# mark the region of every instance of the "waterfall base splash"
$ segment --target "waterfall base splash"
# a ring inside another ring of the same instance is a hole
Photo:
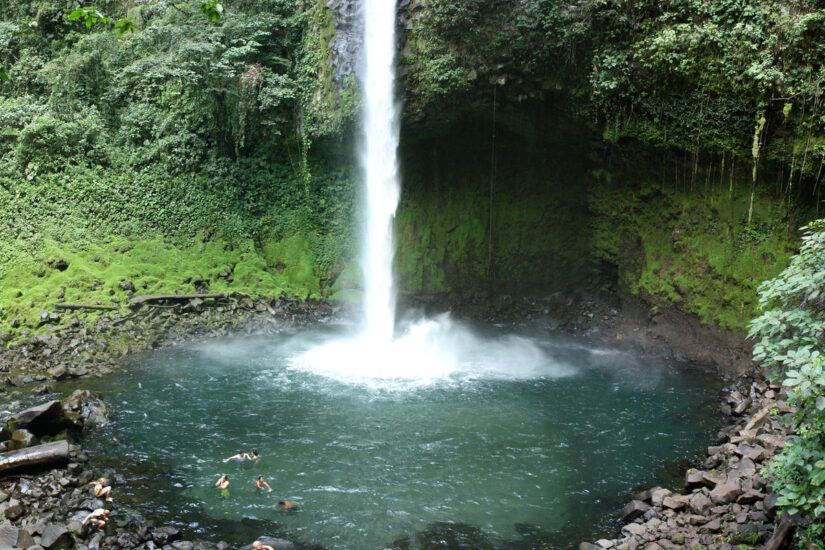
[[[552,358],[535,340],[523,336],[509,335],[480,336],[465,326],[450,319],[447,313],[434,318],[408,323],[399,330],[401,336],[390,340],[377,340],[364,335],[329,341],[290,360],[291,368],[303,370],[348,384],[364,385],[372,389],[399,390],[485,379],[521,379],[554,378],[575,373],[575,368]]]

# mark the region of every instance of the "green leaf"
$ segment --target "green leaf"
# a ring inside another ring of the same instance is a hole
[[[10,80],[7,74],[1,71],[0,72],[0,80],[4,80],[8,81]]]

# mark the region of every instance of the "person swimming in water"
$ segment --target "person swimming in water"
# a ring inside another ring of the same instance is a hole
[[[221,497],[228,498],[229,494],[229,488],[228,490],[229,485],[228,476],[223,474],[215,484],[215,486],[219,489]]]
[[[237,464],[242,465],[248,460],[254,460],[250,455],[243,451],[238,451],[238,453],[228,458],[223,460],[224,463],[234,460]]]
[[[250,460],[251,460],[256,463],[260,460],[260,456],[257,450],[258,449],[253,449],[251,453]]]
[[[263,476],[258,476],[258,478],[255,483],[256,489],[261,490],[263,490],[265,486],[268,490],[268,492],[272,492],[272,490],[268,483],[263,480]]]
[[[281,500],[276,503],[274,507],[276,511],[291,512],[295,512],[300,510],[303,508],[303,504],[300,502],[291,501],[287,500]]]
[[[261,541],[257,540],[252,543],[252,549],[255,550],[275,550],[272,546],[264,544]]]

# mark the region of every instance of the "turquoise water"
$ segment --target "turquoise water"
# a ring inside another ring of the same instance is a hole
[[[111,427],[95,435],[86,445],[91,453],[115,466],[122,478],[114,490],[116,502],[136,506],[158,523],[176,523],[211,539],[246,543],[264,534],[286,537],[306,547],[364,549],[392,547],[426,548],[441,540],[472,541],[468,547],[537,548],[566,547],[604,526],[604,517],[616,512],[632,489],[659,481],[655,473],[662,466],[691,456],[710,441],[720,382],[705,373],[575,341],[529,335],[505,336],[495,326],[479,329],[483,337],[466,344],[476,350],[457,372],[413,382],[392,380],[351,383],[303,369],[295,359],[304,351],[343,332],[345,327],[329,326],[267,336],[212,341],[140,357],[128,370],[83,385],[102,392],[118,413]],[[262,457],[258,463],[241,465],[221,461],[239,451],[256,448]],[[280,513],[272,507],[280,499],[301,501],[305,508],[297,513]],[[213,485],[222,473],[230,477],[229,497],[224,499]],[[473,375],[473,361],[489,362],[490,356],[503,363],[498,369],[482,368]],[[256,491],[253,483],[259,474],[274,488],[272,493]]]

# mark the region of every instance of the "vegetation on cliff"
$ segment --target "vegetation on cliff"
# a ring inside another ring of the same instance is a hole
[[[152,0],[135,4],[126,14],[121,3],[104,1],[98,7],[113,18],[130,16],[140,31],[118,36],[104,27],[73,21],[63,2],[14,3],[0,11],[0,65],[10,77],[0,85],[0,213],[7,224],[0,245],[0,326],[33,329],[39,324],[38,311],[63,298],[106,302],[123,296],[119,281],[126,279],[159,291],[191,291],[192,279],[248,294],[320,296],[342,269],[342,257],[350,256],[354,194],[346,162],[339,164],[335,143],[317,154],[309,150],[311,130],[302,126],[317,67],[307,62],[307,42],[314,32],[313,11],[291,0],[237,4],[216,24],[206,24],[196,2],[174,6]]]
[[[757,283],[780,272],[794,246],[795,228],[810,219],[809,197],[818,195],[824,154],[819,102],[823,62],[821,0],[625,2],[499,2],[416,0],[404,6],[403,62],[407,185],[398,218],[399,275],[407,290],[440,292],[482,285],[505,291],[552,291],[600,282],[639,295],[655,306],[673,304],[719,326],[741,330],[755,308]],[[113,20],[129,19],[136,28],[119,38],[109,29],[71,19],[73,5],[46,0],[0,6],[0,108],[0,213],[9,225],[0,241],[0,328],[35,329],[39,312],[59,295],[108,303],[122,293],[118,278],[129,277],[159,291],[183,290],[196,279],[236,292],[343,297],[357,284],[355,233],[356,171],[350,154],[358,85],[341,64],[358,46],[346,42],[347,1],[251,0],[229,3],[218,23],[207,23],[198,2],[139,1],[130,7],[108,0],[96,6]],[[154,248],[163,243],[156,261],[176,261],[169,278],[156,281],[149,266],[125,274],[109,266],[138,262],[133,251]],[[629,136],[658,151],[630,167],[613,165],[613,152],[627,150]],[[546,136],[575,124],[578,145],[574,152]],[[72,256],[65,272],[48,267]],[[465,150],[450,138],[473,136]],[[218,278],[225,271],[247,275]],[[575,155],[574,170],[564,166]]]
[[[825,220],[819,220],[806,226],[800,251],[781,274],[760,286],[760,303],[763,313],[752,322],[749,336],[761,339],[754,347],[754,357],[767,367],[775,367],[776,381],[790,388],[788,402],[796,410],[789,417],[796,428],[796,435],[773,460],[766,472],[780,497],[777,504],[790,514],[802,514],[812,522],[802,534],[803,543],[819,544],[825,536],[825,372],[823,338],[825,334],[825,295],[822,290],[825,279]]]

